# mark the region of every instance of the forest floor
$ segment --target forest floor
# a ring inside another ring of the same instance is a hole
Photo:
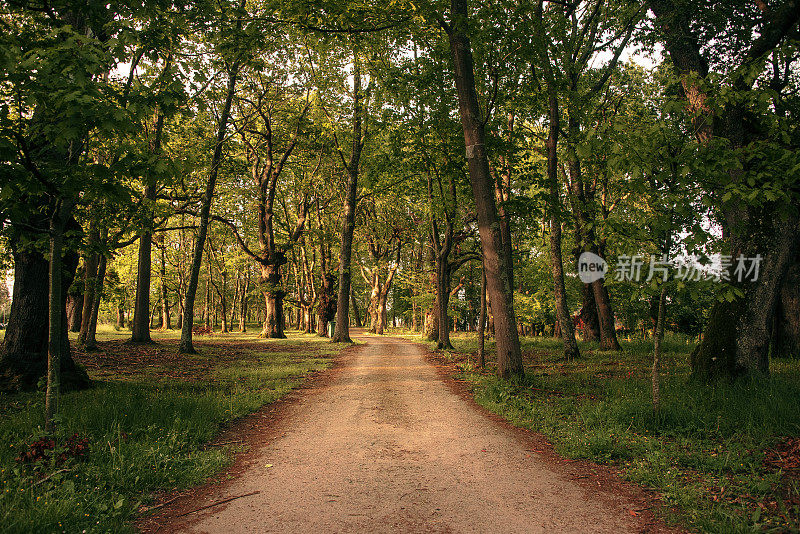
[[[138,526],[147,532],[658,532],[667,529],[653,517],[654,498],[636,486],[624,482],[608,469],[586,462],[570,462],[555,454],[542,436],[509,425],[474,404],[465,388],[431,362],[424,347],[396,338],[358,335],[359,346],[344,353],[345,359],[325,376],[277,408],[247,418],[229,431],[250,446],[224,477],[191,492],[164,497],[165,505],[154,514],[141,519]]]
[[[670,524],[678,524],[699,532],[800,532],[800,359],[772,359],[770,376],[732,383],[705,384],[689,381],[689,357],[694,341],[671,333],[664,342],[660,411],[654,413],[651,401],[652,340],[621,340],[623,352],[602,351],[593,343],[580,343],[582,358],[564,361],[561,340],[550,338],[522,338],[525,380],[508,382],[496,379],[491,358],[484,370],[476,368],[476,339],[474,334],[460,333],[453,336],[454,351],[436,352],[436,359],[452,375],[465,383],[478,404],[517,426],[542,433],[562,456],[605,464],[629,480],[660,493],[663,503],[656,512]],[[405,336],[418,341],[419,336]]]
[[[132,532],[132,519],[154,507],[154,493],[172,492],[195,486],[223,470],[246,445],[240,437],[222,438],[225,429],[297,388],[313,382],[323,369],[330,367],[346,345],[330,343],[328,339],[294,332],[282,340],[260,340],[256,332],[194,336],[198,355],[177,355],[178,331],[152,332],[156,344],[134,345],[125,342],[131,333],[104,327],[98,336],[99,350],[91,352],[74,351],[76,361],[86,367],[95,385],[91,389],[61,395],[57,439],[55,443],[41,432],[43,420],[43,393],[0,394],[0,513],[0,532]]]

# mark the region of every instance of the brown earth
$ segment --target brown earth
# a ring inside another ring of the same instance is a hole
[[[347,351],[341,364],[284,401],[242,421],[219,440],[241,440],[250,448],[221,479],[181,495],[165,498],[157,514],[142,519],[138,526],[144,532],[235,533],[246,532],[668,532],[651,512],[655,499],[638,488],[623,482],[608,469],[585,462],[569,462],[557,456],[541,436],[512,427],[478,407],[459,384],[427,360],[424,348],[401,339],[360,336],[365,344]]]

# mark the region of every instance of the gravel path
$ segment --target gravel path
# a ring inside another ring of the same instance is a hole
[[[185,517],[186,523],[170,522],[161,526],[169,531],[218,533],[295,532],[299,533],[366,532],[635,532],[655,530],[634,510],[636,505],[617,492],[602,489],[602,478],[596,483],[579,482],[576,477],[533,450],[520,432],[493,420],[448,387],[417,345],[398,339],[361,336],[366,344],[357,348],[331,381],[303,392],[271,430],[265,443],[251,444],[257,449],[250,464],[233,480],[212,492],[201,493],[186,509],[199,507],[228,497],[259,492]]]

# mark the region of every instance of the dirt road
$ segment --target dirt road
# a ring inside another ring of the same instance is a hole
[[[398,339],[361,336],[364,345],[356,349],[331,380],[302,392],[254,453],[248,466],[233,480],[212,491],[200,492],[191,505],[199,507],[225,498],[255,492],[260,492],[183,517],[184,522],[172,520],[161,525],[166,531],[222,533],[291,532],[319,534],[333,532],[629,532],[662,530],[633,509],[638,505],[616,491],[605,491],[602,480],[591,480],[591,475],[576,476],[533,450],[523,433],[493,420],[446,385],[420,347]]]

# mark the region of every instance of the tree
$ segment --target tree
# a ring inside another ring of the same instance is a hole
[[[202,200],[198,233],[195,244],[191,267],[183,307],[184,312],[181,333],[179,352],[191,354],[196,353],[192,341],[192,331],[194,324],[194,307],[203,254],[210,218],[210,212],[222,157],[222,151],[225,140],[233,100],[236,89],[237,80],[241,66],[241,58],[234,58],[227,65],[227,81],[224,100],[217,128],[216,140],[207,182]],[[241,15],[237,21],[237,30],[241,30]]]
[[[478,226],[480,234],[487,279],[487,288],[493,311],[498,365],[497,374],[504,378],[524,375],[509,277],[510,266],[506,264],[494,194],[494,187],[489,168],[484,131],[485,119],[481,115],[475,87],[471,46],[467,31],[468,12],[466,0],[451,0],[451,19],[449,23],[440,16],[439,21],[449,38],[455,73],[455,83],[459,101],[459,108],[465,140],[470,179],[477,211]]]
[[[361,157],[366,138],[366,108],[362,91],[361,59],[358,52],[353,51],[353,96],[351,146],[349,159],[346,160],[337,139],[336,147],[347,174],[343,207],[339,264],[339,274],[336,319],[336,323],[332,342],[352,342],[349,335],[349,307],[351,288],[351,273],[353,238],[355,227],[355,216]]]
[[[256,188],[257,224],[258,252],[253,252],[239,236],[239,241],[243,251],[257,262],[260,272],[259,282],[265,301],[267,313],[262,335],[269,338],[284,338],[284,319],[283,300],[285,292],[282,286],[282,267],[287,261],[286,250],[299,240],[303,233],[310,203],[307,197],[302,198],[296,223],[284,246],[279,246],[276,240],[275,229],[276,194],[280,177],[298,143],[305,117],[311,104],[307,94],[305,101],[292,101],[294,97],[271,87],[275,82],[266,80],[259,73],[250,84],[255,95],[244,112],[244,116],[237,129],[244,147],[251,178]],[[287,128],[292,113],[296,113],[294,129]],[[278,127],[291,133],[279,136]],[[279,139],[285,143],[279,156]],[[299,112],[291,108],[298,104]]]
[[[692,354],[692,375],[702,379],[737,376],[757,372],[768,372],[770,332],[782,282],[798,248],[796,196],[791,191],[795,184],[773,161],[791,165],[797,156],[796,146],[785,146],[775,138],[781,135],[781,118],[769,109],[770,98],[758,100],[769,83],[765,64],[771,55],[777,59],[778,49],[790,33],[797,32],[800,13],[794,0],[766,3],[733,2],[724,6],[719,16],[688,2],[669,0],[650,0],[648,4],[655,17],[658,38],[663,42],[678,76],[689,114],[693,117],[695,135],[711,160],[724,159],[728,171],[713,173],[701,182],[707,190],[722,193],[716,200],[731,257],[763,258],[758,279],[734,283],[736,298],[722,300],[714,306],[701,342]],[[788,55],[785,59],[787,71],[793,58]],[[775,110],[780,109],[781,97],[778,93]],[[785,192],[776,196],[772,191]]]

